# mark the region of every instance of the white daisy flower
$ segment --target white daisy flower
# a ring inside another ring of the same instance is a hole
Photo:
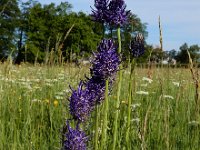
[[[174,97],[170,95],[165,95],[162,97],[170,99],[174,99]]]
[[[175,86],[179,87],[180,85],[180,83],[178,82],[172,82]]]
[[[148,83],[152,83],[154,81],[152,79],[145,77],[142,78],[143,81],[147,81]]]
[[[136,94],[143,95],[149,95],[149,92],[145,91],[137,91]]]

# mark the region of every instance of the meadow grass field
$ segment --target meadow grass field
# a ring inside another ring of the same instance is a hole
[[[107,137],[104,148],[108,150],[111,149],[113,141],[113,134],[114,116],[117,111],[119,112],[117,139],[116,150],[126,150],[128,144],[132,150],[148,149],[155,150],[200,150],[200,126],[199,113],[195,101],[195,84],[189,69],[185,68],[157,67],[152,67],[151,70],[137,66],[134,71],[131,105],[131,115],[130,126],[127,126],[128,97],[129,93],[128,91],[130,71],[128,67],[122,70],[123,74],[122,87],[120,101],[120,107],[116,109],[114,104],[116,100],[117,91],[116,86],[118,79],[115,83],[109,96]],[[62,130],[67,119],[71,118],[69,111],[69,103],[68,99],[71,93],[69,86],[76,89],[80,79],[85,79],[84,75],[89,75],[89,66],[82,66],[78,67],[73,64],[61,66],[48,66],[21,64],[23,65],[9,65],[5,63],[0,65],[0,150],[52,150],[61,149],[62,145]],[[99,141],[101,141],[103,109],[104,104],[99,106],[99,113],[95,115],[95,112],[91,115],[90,120],[82,127],[89,137],[88,149],[94,149],[95,120],[95,116],[99,115],[98,125],[99,123]],[[129,132],[128,143],[126,141],[127,128]],[[151,79],[147,78],[150,71]]]

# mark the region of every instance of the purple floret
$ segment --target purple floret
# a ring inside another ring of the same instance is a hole
[[[86,150],[86,143],[88,139],[86,136],[86,135],[83,131],[79,130],[78,124],[76,128],[77,129],[72,129],[70,126],[68,120],[67,122],[67,130],[68,130],[66,134],[65,133],[66,140],[64,142],[64,149],[67,150]]]
[[[115,75],[119,68],[120,60],[120,58],[116,51],[117,51],[116,47],[114,45],[113,41],[109,39],[103,39],[98,48],[98,52],[94,54],[94,58],[92,61],[92,66],[90,69],[91,75],[97,78],[100,78],[105,80],[109,78],[110,78]]]
[[[145,50],[144,45],[144,38],[142,34],[140,33],[139,32],[131,42],[130,47],[130,48],[132,55],[132,56],[136,58],[144,54]]]
[[[89,79],[87,79],[87,81],[85,83],[86,89],[88,90],[88,94],[89,92],[91,97],[90,100],[90,105],[92,109],[96,106],[95,105],[100,103],[104,100],[105,94],[105,80],[104,80],[100,78],[93,77]]]
[[[90,103],[90,93],[89,95],[88,90],[83,89],[83,82],[81,81],[79,85],[77,90],[72,90],[72,94],[69,100],[70,102],[70,112],[74,119],[75,119],[81,122],[86,121],[87,119],[90,114],[91,109],[90,105],[89,101]]]

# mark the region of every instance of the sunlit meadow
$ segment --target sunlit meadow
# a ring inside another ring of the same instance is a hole
[[[119,112],[117,142],[116,149],[191,149],[198,150],[200,146],[199,133],[199,129],[200,125],[197,112],[195,105],[195,85],[189,69],[185,68],[158,67],[154,66],[150,70],[139,65],[134,70],[133,84],[132,88],[133,92],[131,100],[131,121],[130,126],[127,126],[128,87],[130,71],[128,67],[122,70],[122,88],[119,108],[114,108],[116,99],[117,91],[116,86],[118,79],[116,80],[111,93],[108,98],[109,101],[108,116],[107,139],[104,148],[111,149],[113,138],[113,128],[114,116],[117,111]],[[13,150],[19,150],[38,149],[42,150],[49,149],[54,150],[62,148],[62,134],[65,121],[70,118],[69,111],[69,99],[71,92],[69,86],[76,88],[79,82],[85,75],[89,75],[89,65],[76,66],[71,64],[60,66],[50,66],[32,65],[24,64],[17,66],[5,63],[0,65],[0,149]],[[87,124],[83,127],[88,136],[88,149],[94,149],[95,123],[95,111]],[[100,143],[102,132],[103,103],[99,107],[99,138],[99,147],[101,147]],[[127,128],[129,128],[129,143],[125,142]],[[149,77],[149,72],[151,75],[151,80]],[[127,144],[131,146],[127,148]]]

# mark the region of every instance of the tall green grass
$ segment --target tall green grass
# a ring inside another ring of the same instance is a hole
[[[73,65],[55,66],[50,67],[42,66],[23,65],[19,66],[10,65],[9,68],[4,64],[0,64],[0,71],[0,149],[13,150],[23,150],[31,149],[52,150],[61,149],[62,145],[62,128],[67,118],[71,118],[68,112],[68,98],[70,95],[69,83],[72,87],[76,88],[80,80],[84,78],[84,74],[88,74],[88,66],[82,66],[79,68]],[[200,123],[195,116],[195,89],[192,77],[190,73],[189,69],[173,68],[152,68],[152,82],[149,83],[150,79],[142,78],[147,76],[148,70],[144,68],[135,67],[132,88],[131,113],[128,144],[131,149],[192,149],[196,150],[200,149],[200,139],[199,134]],[[128,107],[130,71],[128,68],[121,71],[123,75],[120,99],[120,109],[115,107],[117,96],[117,88],[115,84],[109,98],[109,108],[107,114],[107,134],[104,149],[112,149],[113,137],[114,119],[117,112],[119,112],[118,121],[118,126],[116,150],[127,149],[126,136],[127,128],[127,111]],[[94,149],[95,140],[95,113],[94,111],[88,125],[82,127],[89,135],[88,149]],[[103,130],[103,120],[104,108],[99,105],[98,110],[99,117],[98,123],[99,127],[98,132],[98,139],[97,144],[100,144]]]

